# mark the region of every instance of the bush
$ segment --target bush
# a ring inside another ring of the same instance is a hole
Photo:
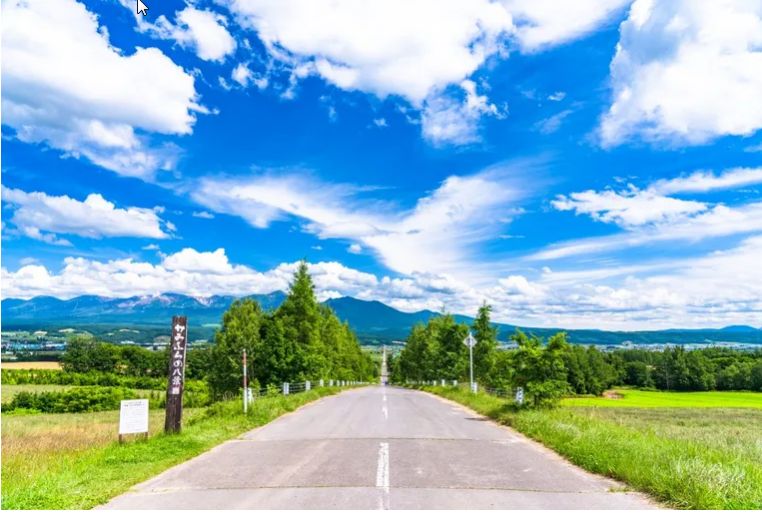
[[[118,387],[91,387],[63,391],[41,392],[37,393],[29,392],[21,392],[16,395],[13,400],[2,405],[2,411],[30,410],[35,412],[48,413],[76,413],[102,411],[119,409],[121,400],[139,397],[134,390]]]

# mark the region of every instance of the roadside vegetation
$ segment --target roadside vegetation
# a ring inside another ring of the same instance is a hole
[[[378,364],[367,352],[362,350],[354,333],[327,307],[318,304],[306,263],[300,264],[286,299],[275,311],[267,312],[251,299],[236,301],[225,314],[211,346],[188,349],[185,378],[183,431],[175,435],[162,434],[168,363],[168,351],[152,351],[132,345],[114,345],[83,334],[71,337],[59,367],[2,368],[1,378],[3,386],[2,413],[2,509],[84,509],[99,505],[133,485],[218,444],[321,397],[335,393],[339,388],[318,387],[319,379],[361,382],[377,378]],[[116,442],[121,399],[149,398],[149,439],[131,438],[123,446]],[[248,353],[248,376],[256,397],[245,416],[242,412],[242,350]],[[282,382],[298,383],[301,390],[306,380],[312,381],[312,390],[285,396],[280,394]]]
[[[507,391],[519,387],[523,388],[528,404],[538,407],[556,405],[565,395],[599,395],[614,386],[628,386],[648,389],[685,392],[750,390],[762,392],[762,351],[748,352],[719,348],[711,348],[689,351],[680,346],[670,347],[663,351],[627,350],[603,352],[592,346],[569,345],[565,333],[559,332],[545,341],[517,330],[510,338],[516,348],[499,349],[497,330],[490,320],[491,307],[483,304],[471,326],[457,322],[452,315],[441,315],[413,327],[404,348],[390,359],[391,379],[398,384],[445,380],[469,381],[469,350],[462,342],[471,329],[477,342],[473,349],[474,377],[479,386]]]
[[[300,394],[259,398],[251,405],[247,415],[242,414],[240,401],[219,402],[207,408],[190,410],[186,413],[183,431],[175,435],[166,435],[160,432],[163,425],[163,412],[155,410],[150,411],[152,436],[147,440],[136,439],[124,445],[115,442],[118,411],[70,415],[19,415],[2,417],[2,509],[88,509],[103,503],[132,486],[246,431],[267,423],[281,415],[319,398],[337,392],[339,388],[317,388]]]
[[[484,415],[519,431],[558,452],[574,463],[590,471],[620,480],[637,490],[645,492],[674,508],[695,509],[762,509],[762,393],[724,393],[725,400],[732,404],[754,403],[754,408],[739,409],[723,408],[691,408],[686,400],[681,408],[629,407],[562,407],[554,409],[518,409],[512,401],[482,393],[473,394],[462,388],[424,386],[423,389],[465,405]],[[629,405],[653,406],[659,396],[664,396],[663,406],[673,401],[669,392],[648,392],[648,397],[631,397]],[[698,398],[697,404],[706,406],[705,399]],[[620,399],[610,399],[613,404]]]

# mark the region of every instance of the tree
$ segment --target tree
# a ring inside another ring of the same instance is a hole
[[[512,338],[518,345],[518,349],[514,355],[515,373],[513,384],[524,388],[529,399],[534,407],[553,406],[569,389],[569,385],[566,379],[566,369],[564,364],[563,355],[568,349],[565,333],[558,333],[550,338],[547,345],[543,347],[541,340],[535,336],[529,337],[518,329]]]
[[[207,376],[207,381],[214,396],[218,398],[225,393],[238,392],[242,387],[243,378],[242,363],[242,352],[245,348],[249,357],[247,373],[253,371],[253,364],[262,358],[263,352],[260,336],[260,328],[263,316],[259,304],[251,299],[235,300],[224,316],[221,328],[215,335],[215,345],[211,351],[210,367]]]
[[[477,342],[473,349],[474,373],[476,380],[485,382],[489,384],[493,383],[494,378],[492,376],[495,364],[498,345],[497,337],[498,333],[497,327],[492,324],[490,316],[492,309],[485,301],[479,308],[477,316],[472,325],[475,337]]]
[[[309,377],[319,377],[325,375],[328,371],[325,349],[320,338],[320,314],[317,300],[314,293],[314,287],[305,261],[301,261],[298,267],[286,298],[276,312],[277,317],[282,320],[286,339],[295,343],[293,358],[297,375],[293,380],[303,380]]]

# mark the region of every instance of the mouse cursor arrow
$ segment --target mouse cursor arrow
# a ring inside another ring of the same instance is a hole
[[[142,0],[137,0],[137,3],[136,14],[141,14],[144,16],[146,15],[149,8],[146,5]]]

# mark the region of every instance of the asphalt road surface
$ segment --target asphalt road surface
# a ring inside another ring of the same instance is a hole
[[[499,426],[461,407],[426,393],[387,386],[373,386],[350,390],[317,401],[167,471],[107,503],[104,508],[137,509],[445,509],[490,508],[513,509],[554,508],[594,509],[599,508],[645,509],[658,507],[641,494],[622,491],[622,485],[579,469],[538,444],[505,427]]]

